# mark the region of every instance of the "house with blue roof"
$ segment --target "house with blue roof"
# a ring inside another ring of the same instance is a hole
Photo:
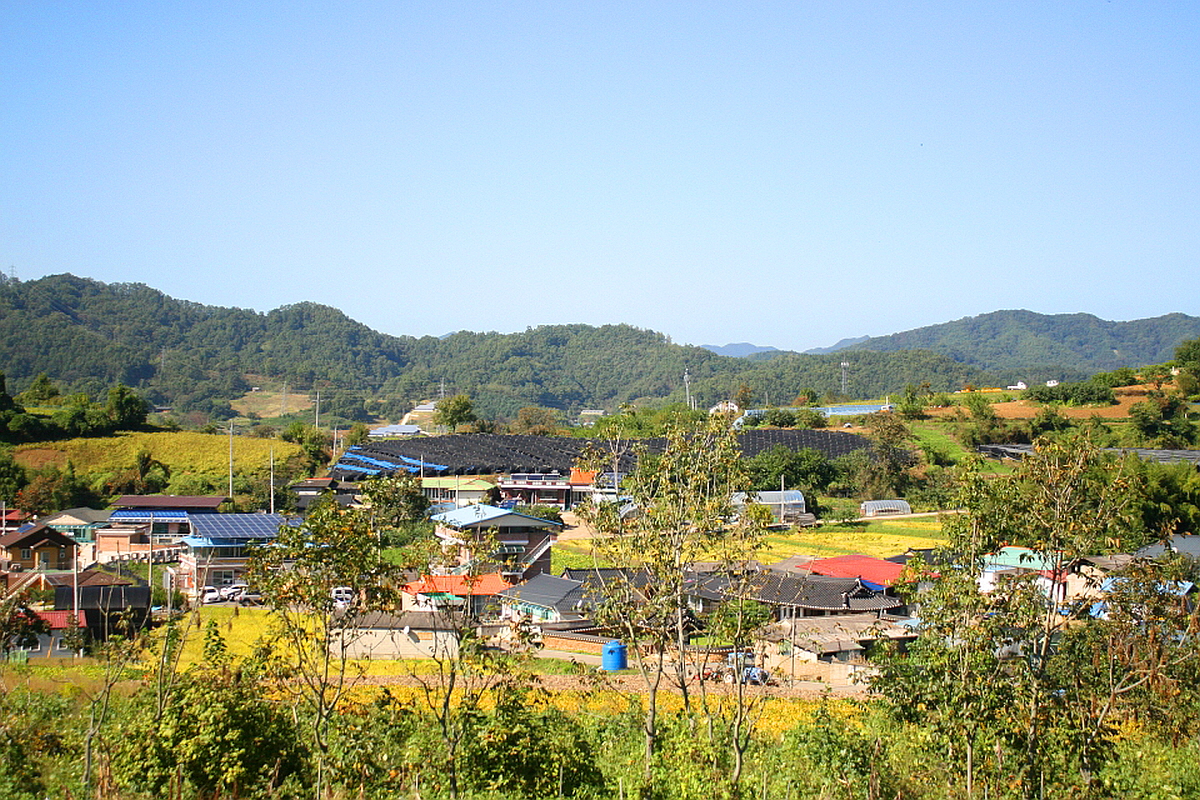
[[[299,524],[299,520],[278,514],[252,513],[226,513],[222,514],[197,514],[191,518],[191,533],[182,539],[179,567],[173,572],[176,590],[195,595],[205,586],[222,587],[242,582],[248,567],[249,545],[269,542],[276,538],[282,526]]]
[[[444,549],[457,549],[460,566],[464,569],[486,565],[494,568],[483,571],[500,571],[510,582],[522,581],[539,574],[549,574],[551,566],[551,548],[563,526],[561,523],[489,505],[479,504],[455,509],[434,515],[435,533],[442,542]],[[487,553],[479,553],[479,545],[485,542],[491,543]]]

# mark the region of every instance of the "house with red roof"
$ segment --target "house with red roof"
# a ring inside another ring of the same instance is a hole
[[[515,585],[498,572],[481,575],[431,575],[403,585],[402,610],[437,611],[452,607],[459,611],[469,605],[470,613],[476,618],[498,615],[500,607],[498,593]]]
[[[28,647],[14,646],[9,657],[19,654],[17,658],[69,658],[77,653],[67,646],[68,635],[73,624],[82,632],[86,632],[87,622],[84,612],[80,610],[72,611],[29,611],[46,625],[46,632],[39,634],[37,644]]]
[[[888,589],[898,582],[901,574],[904,570],[904,565],[882,559],[860,554],[849,554],[840,556],[813,560],[804,565],[803,569],[819,575],[842,578],[859,578],[869,587],[878,590]]]

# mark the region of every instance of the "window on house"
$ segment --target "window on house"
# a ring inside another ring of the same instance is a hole
[[[21,560],[29,560],[33,557],[31,549],[27,548],[21,548]]]
[[[212,570],[209,574],[209,579],[210,585],[219,586],[229,585],[235,582],[235,570]]]

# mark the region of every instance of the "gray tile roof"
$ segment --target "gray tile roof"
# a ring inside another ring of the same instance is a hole
[[[585,587],[584,582],[545,574],[538,574],[525,583],[499,592],[499,596],[521,601],[521,602],[553,609],[563,612],[568,612],[577,610],[585,598]]]

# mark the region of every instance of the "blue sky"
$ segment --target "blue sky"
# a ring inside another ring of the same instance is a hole
[[[1179,311],[1200,315],[1200,96],[1200,5],[1150,2],[832,3],[60,3],[10,2],[0,7],[0,263],[24,280],[64,271],[108,282],[140,282],[198,303],[266,309],[306,300],[326,303],[387,334],[438,335],[458,329],[512,331],[548,323],[631,323],[692,344],[744,341],[790,349],[830,345],[842,337],[885,334],[1004,308],[1131,319]]]

